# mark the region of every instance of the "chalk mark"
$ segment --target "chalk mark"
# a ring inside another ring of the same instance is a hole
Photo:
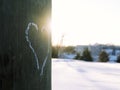
[[[26,37],[25,35],[26,40],[29,44],[29,46],[33,53],[36,61],[38,71],[39,69],[39,63],[37,55],[33,47],[32,46],[32,45],[29,39],[29,31],[31,26],[34,26],[38,32],[38,27],[35,23],[31,22],[28,24],[26,31],[25,29],[25,31]]]
[[[39,61],[36,53],[33,47],[32,46],[32,45],[29,39],[29,31],[31,26],[34,26],[38,32],[38,28],[37,24],[36,24],[32,22],[31,21],[28,25],[26,30],[25,31],[26,37],[25,35],[26,40],[29,44],[29,46],[33,53],[36,61],[38,71],[40,67],[39,65]],[[50,51],[49,50],[49,42],[48,40],[48,45],[47,54],[43,62],[40,73],[40,76],[42,76],[44,72],[44,68],[46,64]],[[44,27],[42,27],[41,32],[42,32],[47,28]]]

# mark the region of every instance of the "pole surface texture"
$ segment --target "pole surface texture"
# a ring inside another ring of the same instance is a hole
[[[49,23],[51,15],[51,0],[0,0],[0,90],[51,90],[51,40]]]

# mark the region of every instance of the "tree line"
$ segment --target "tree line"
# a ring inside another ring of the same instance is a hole
[[[93,61],[93,57],[92,57],[91,53],[88,48],[84,48],[83,52],[82,53],[78,52],[80,53],[74,51],[74,47],[73,46],[70,46],[66,47],[61,47],[63,48],[63,52],[71,53],[75,53],[76,55],[74,59],[88,61]],[[106,51],[102,51],[99,53],[98,60],[100,62],[108,62],[109,60],[109,56]],[[58,58],[58,54],[59,48],[58,46],[53,46],[52,49],[52,58]],[[117,62],[120,63],[120,54],[117,58]]]
[[[84,50],[81,56],[81,53],[77,53],[76,57],[75,58],[75,59],[87,61],[93,61],[93,59],[91,55],[91,52],[87,49],[89,48],[84,48]],[[109,60],[109,56],[106,51],[101,51],[99,54],[98,61],[101,62],[108,62]],[[120,63],[120,54],[117,58],[117,61],[116,62]]]

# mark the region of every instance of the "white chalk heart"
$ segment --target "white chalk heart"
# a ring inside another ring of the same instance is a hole
[[[26,37],[25,35],[26,40],[28,43],[29,47],[33,53],[35,58],[37,69],[40,70],[39,62],[38,57],[35,51],[29,38],[29,31],[31,27],[31,25],[32,27],[33,25],[38,32],[38,25],[32,22],[28,23],[28,25],[26,31],[25,29],[25,33]],[[44,68],[48,58],[50,52],[49,49],[49,41],[48,44],[47,54],[44,59],[42,65],[40,73],[40,76],[42,76],[44,71]],[[42,33],[45,29],[44,26],[41,30]]]

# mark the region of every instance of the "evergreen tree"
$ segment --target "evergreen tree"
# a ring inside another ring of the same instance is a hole
[[[86,61],[93,61],[90,51],[89,52],[88,48],[85,48],[83,52],[83,54],[81,58],[82,59]]]
[[[53,46],[52,49],[52,58],[58,58],[58,46]]]
[[[100,55],[99,56],[99,61],[101,62],[105,62],[109,61],[109,59],[108,55],[105,51],[101,51]]]
[[[117,62],[120,63],[120,54],[117,58]]]
[[[75,59],[76,59],[80,60],[82,56],[81,57],[80,53],[77,53],[75,57]]]

